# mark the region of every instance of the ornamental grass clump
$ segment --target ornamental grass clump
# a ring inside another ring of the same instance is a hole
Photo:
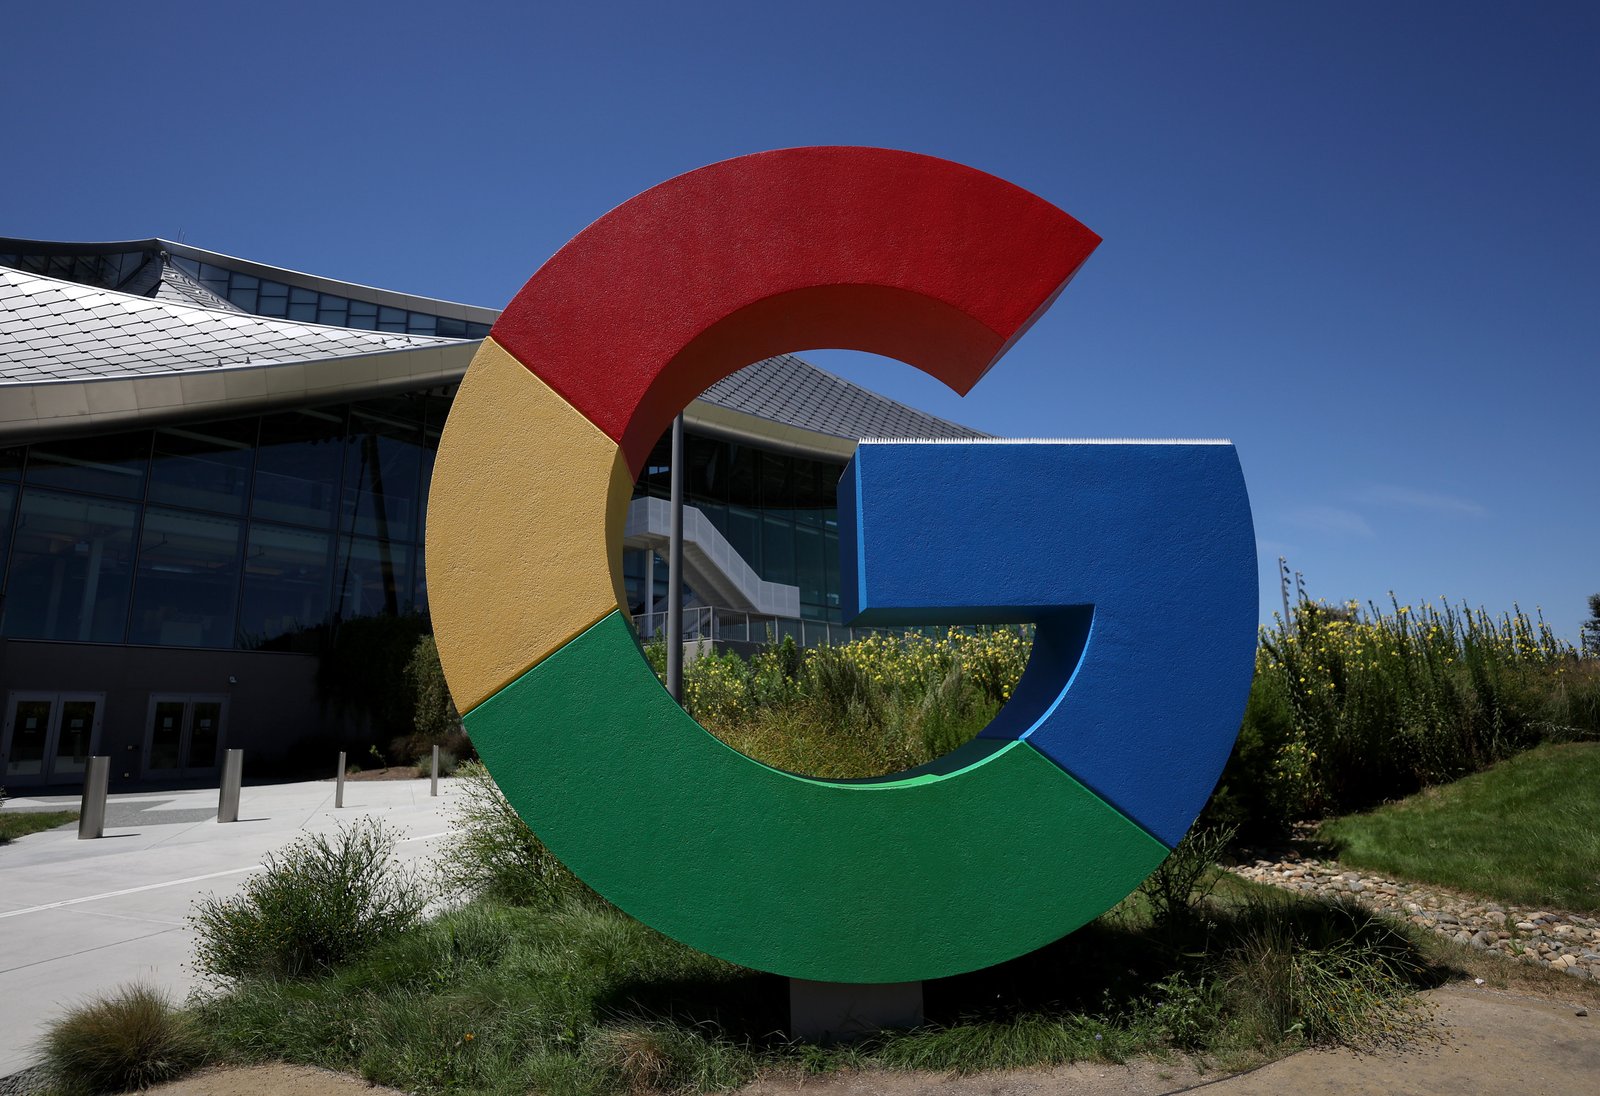
[[[207,1057],[207,1043],[188,1015],[175,1006],[162,990],[136,982],[77,1006],[51,1025],[43,1041],[44,1069],[49,1091],[71,1096],[140,1090],[181,1077],[201,1065]]]
[[[417,874],[395,863],[397,832],[372,818],[360,818],[333,834],[308,834],[264,858],[262,870],[248,878],[239,894],[228,898],[204,897],[188,919],[196,937],[195,966],[216,979],[294,978],[322,973],[409,929],[421,915],[430,896]]]

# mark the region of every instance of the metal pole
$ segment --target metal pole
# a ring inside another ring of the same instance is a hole
[[[668,565],[667,648],[667,688],[673,699],[682,704],[683,636],[682,610],[684,451],[684,421],[681,413],[674,418],[671,437],[670,478],[670,536]]]
[[[109,756],[91,756],[87,763],[81,802],[78,835],[79,839],[94,839],[103,837],[105,822],[110,761]]]
[[[655,633],[655,572],[656,554],[653,548],[646,548],[644,552],[645,556],[645,589],[644,612],[645,619],[644,638],[649,640]]]
[[[439,769],[440,765],[439,761],[440,749],[439,745],[433,745],[431,753],[431,777],[430,796],[437,797],[438,793]]]
[[[338,757],[338,770],[336,778],[336,785],[335,808],[342,808],[344,804],[344,795],[346,775],[347,759],[346,751],[340,751]]]
[[[218,822],[223,823],[237,822],[239,812],[243,749],[228,749],[225,754],[219,797]]]

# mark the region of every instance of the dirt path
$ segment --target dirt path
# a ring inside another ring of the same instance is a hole
[[[744,1096],[1156,1096],[1193,1091],[1209,1096],[1350,1096],[1469,1096],[1480,1092],[1524,1096],[1591,1096],[1600,1091],[1600,1015],[1578,1016],[1579,1006],[1470,986],[1452,986],[1424,994],[1435,1009],[1438,1040],[1420,1044],[1405,1052],[1358,1056],[1348,1051],[1313,1051],[1300,1053],[1244,1075],[1207,1077],[1187,1061],[1137,1062],[1124,1066],[1081,1064],[1042,1071],[1017,1071],[956,1077],[911,1073],[867,1073],[828,1078],[762,1080],[744,1091]]]
[[[311,1067],[276,1063],[257,1066],[208,1070],[182,1080],[148,1090],[144,1096],[403,1096],[396,1090],[370,1085],[358,1076],[336,1073]]]

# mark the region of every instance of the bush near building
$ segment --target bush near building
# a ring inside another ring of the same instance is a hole
[[[1281,620],[1262,632],[1255,676],[1239,739],[1208,811],[1211,820],[1235,823],[1253,837],[1284,830],[1291,822],[1360,810],[1462,777],[1543,742],[1576,740],[1600,735],[1600,660],[1586,657],[1556,637],[1542,619],[1517,610],[1494,618],[1486,611],[1449,606],[1332,607],[1302,598],[1290,627]]]

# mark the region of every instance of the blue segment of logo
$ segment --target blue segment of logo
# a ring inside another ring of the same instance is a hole
[[[981,738],[1024,740],[1170,847],[1178,842],[1204,806],[1236,738],[1255,663],[1257,579],[1253,523],[1237,453],[1227,443],[867,442],[860,445],[839,486],[842,598],[845,620],[858,624],[1035,623],[1034,653],[1014,694]]]

